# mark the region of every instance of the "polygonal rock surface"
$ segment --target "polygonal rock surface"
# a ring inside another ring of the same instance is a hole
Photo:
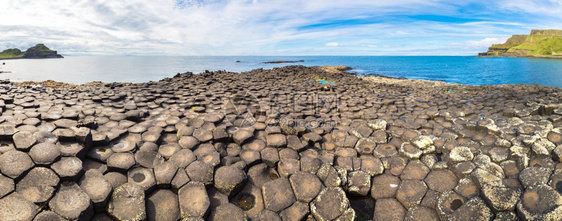
[[[329,187],[322,190],[318,196],[310,205],[311,212],[317,220],[333,220],[337,218],[343,214],[347,209],[350,205],[345,193],[341,187]]]
[[[529,187],[521,196],[521,200],[517,204],[517,210],[519,217],[525,220],[559,220],[562,216],[562,198],[558,192],[557,192],[549,186],[545,185],[539,185],[537,186]]]
[[[206,185],[211,184],[213,180],[214,170],[212,166],[201,161],[198,160],[193,162],[185,169],[190,179],[193,181],[202,183]]]
[[[291,184],[294,193],[297,200],[307,203],[313,200],[321,191],[323,187],[322,183],[318,177],[310,173],[302,172],[298,172],[290,176],[289,180]]]
[[[160,189],[153,192],[150,196],[146,198],[146,208],[147,220],[178,220],[180,217],[180,213],[178,196],[170,190]]]
[[[236,194],[244,185],[246,183],[247,179],[246,175],[243,170],[229,166],[224,166],[218,168],[215,173],[214,184],[215,188],[224,194],[232,196]]]
[[[130,183],[126,183],[114,189],[111,199],[108,204],[107,211],[114,219],[121,220],[141,220],[146,219],[145,200],[145,194],[143,189],[139,186],[135,184]]]
[[[32,220],[39,211],[40,208],[34,204],[28,201],[23,197],[16,193],[14,193],[0,199],[0,220]]]
[[[360,196],[366,196],[369,192],[371,188],[371,177],[367,172],[361,171],[354,171],[349,173],[348,183],[347,187],[349,192],[351,195]]]
[[[210,201],[204,185],[200,183],[192,182],[182,187],[178,192],[179,204],[182,218],[204,218],[209,211]]]
[[[0,172],[8,177],[15,178],[19,176],[23,173],[31,168],[34,164],[30,157],[26,153],[18,151],[13,150],[0,155]]]
[[[404,220],[407,211],[404,208],[400,202],[393,198],[385,198],[377,200],[377,201],[375,205],[374,216],[373,214],[374,220]]]
[[[225,203],[215,208],[215,209],[210,215],[208,220],[215,221],[229,220],[236,221],[243,221],[247,220],[246,216],[242,209],[230,203]]]
[[[0,198],[4,197],[6,195],[14,190],[14,183],[13,179],[11,179],[2,175],[0,175]]]
[[[371,195],[374,199],[387,198],[393,198],[395,195],[401,182],[399,178],[388,174],[381,174],[383,175],[375,176],[372,181]]]
[[[109,199],[110,194],[113,189],[111,185],[103,175],[103,174],[98,171],[94,170],[88,170],[82,177],[79,183],[81,188],[89,195],[91,200],[94,204],[96,210],[101,211],[105,210],[105,206]]]
[[[143,188],[145,191],[150,190],[155,187],[156,183],[156,180],[152,169],[138,167],[128,171],[128,181],[129,183],[133,183]]]
[[[496,211],[514,211],[516,204],[519,200],[520,195],[522,194],[522,190],[520,188],[508,187],[504,185],[491,185],[487,184],[482,187],[481,193],[482,191],[482,196],[487,203]]]
[[[405,180],[402,181],[398,190],[396,194],[396,198],[400,201],[405,208],[413,207],[420,204],[421,201],[427,190],[427,187],[424,181],[418,180]]]
[[[456,177],[453,172],[447,169],[442,169],[444,170],[434,170],[429,173],[425,179],[425,181],[430,189],[440,192],[444,192],[450,190],[452,190],[456,186],[458,182]]]
[[[262,192],[264,199],[265,208],[274,212],[278,212],[288,207],[293,204],[296,200],[295,196],[293,193],[289,179],[285,178],[279,178],[272,181],[265,183],[262,188]]]
[[[93,216],[94,212],[90,199],[89,195],[80,188],[77,184],[73,183],[63,183],[54,197],[49,201],[49,206],[52,210],[63,218],[72,220],[79,219],[85,219]]]
[[[58,185],[60,180],[56,173],[51,170],[47,168],[39,167],[35,167],[27,173],[25,177],[17,183],[16,187],[16,191],[22,196],[28,200],[34,203],[41,203],[45,202],[51,198],[55,191]]]
[[[16,149],[26,151],[32,146],[36,143],[36,139],[31,132],[27,131],[21,131],[13,135],[13,138]]]
[[[82,171],[82,162],[79,158],[75,157],[63,157],[58,161],[52,164],[51,167],[61,178],[62,179],[73,179],[71,180],[77,179],[80,174]]]

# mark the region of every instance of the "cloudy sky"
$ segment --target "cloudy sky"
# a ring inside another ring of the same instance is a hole
[[[279,55],[471,55],[484,50],[492,43],[502,43],[512,34],[528,34],[531,29],[562,29],[562,0],[466,0],[460,1],[440,0],[129,0],[0,0],[0,49],[15,47],[25,49],[37,43],[43,43],[65,55]]]

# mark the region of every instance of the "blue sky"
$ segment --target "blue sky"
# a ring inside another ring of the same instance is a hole
[[[347,1],[325,0],[133,0],[122,1],[102,0],[56,0],[44,1],[22,0],[0,0],[0,49],[17,47],[23,49],[38,43],[43,43],[65,55],[293,55],[472,55],[485,50],[491,43],[502,43],[513,34],[528,34],[531,29],[562,29],[562,0],[502,0],[490,1],[392,0],[361,0]]]

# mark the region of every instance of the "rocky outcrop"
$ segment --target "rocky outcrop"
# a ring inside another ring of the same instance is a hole
[[[548,29],[550,30],[532,30],[530,35],[514,35],[508,39],[504,44],[495,44],[489,47],[487,52],[479,53],[478,57],[527,57],[550,58],[562,58],[562,30]]]
[[[63,56],[58,54],[57,51],[52,50],[47,47],[43,44],[38,44],[34,46],[23,52],[17,48],[4,50],[4,51],[0,53],[0,59],[33,59],[54,58],[63,58]]]

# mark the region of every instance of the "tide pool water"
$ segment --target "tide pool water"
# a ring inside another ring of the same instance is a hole
[[[13,81],[35,81],[52,80],[73,83],[84,83],[93,81],[114,82],[140,82],[155,81],[168,77],[173,77],[176,73],[191,72],[198,73],[208,70],[224,70],[238,72],[247,71],[258,68],[270,68],[291,65],[319,66],[326,65],[345,65],[353,68],[352,72],[362,75],[372,75],[377,74],[392,77],[400,77],[414,79],[436,80],[454,83],[477,85],[516,84],[535,84],[546,86],[562,87],[562,59],[504,58],[479,58],[472,56],[224,56],[71,56],[67,56],[62,59],[37,59],[3,60],[6,65],[0,65],[0,72],[12,72],[0,74],[0,79],[9,79]],[[292,61],[304,60],[304,62],[288,64],[267,64],[262,62],[279,60]]]

